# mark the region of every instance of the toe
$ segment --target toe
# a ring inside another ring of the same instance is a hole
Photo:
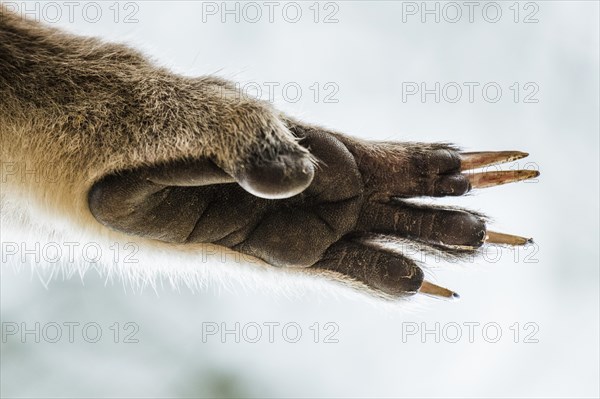
[[[314,167],[309,155],[304,153],[290,153],[279,155],[276,159],[268,161],[259,161],[242,168],[234,174],[234,177],[243,188],[252,194],[262,198],[275,199],[287,198],[298,194],[306,189],[311,183],[314,177]]]

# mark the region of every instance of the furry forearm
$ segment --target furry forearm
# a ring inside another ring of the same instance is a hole
[[[44,201],[47,206],[83,213],[87,212],[86,195],[93,182],[110,172],[179,159],[205,157],[212,159],[227,171],[235,172],[250,157],[273,156],[262,150],[278,147],[270,144],[275,140],[291,147],[296,145],[295,139],[268,104],[240,96],[229,83],[212,77],[190,78],[175,75],[150,63],[140,54],[126,46],[104,43],[97,39],[77,37],[21,18],[0,8],[0,121],[2,148],[0,155],[3,163],[19,163],[29,170],[41,170],[60,179],[49,182],[29,182],[22,179],[3,179],[3,189],[22,191]]]

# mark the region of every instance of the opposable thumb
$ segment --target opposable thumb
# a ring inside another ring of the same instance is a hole
[[[290,153],[278,154],[273,160],[265,160],[259,159],[245,165],[232,174],[241,187],[250,193],[256,196],[269,199],[281,199],[291,197],[300,193],[306,189],[311,183],[314,177],[315,167],[310,155],[305,152]]]

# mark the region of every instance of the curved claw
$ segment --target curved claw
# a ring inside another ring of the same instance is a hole
[[[486,188],[509,183],[531,179],[539,176],[541,174],[536,170],[518,170],[516,171],[497,171],[491,172],[469,173],[465,173],[470,182],[472,188]]]
[[[417,292],[437,297],[457,299],[460,298],[459,294],[448,289],[434,284],[424,280],[421,286]]]
[[[503,163],[510,162],[527,157],[529,154],[525,152],[515,151],[499,151],[495,152],[465,152],[460,154],[461,164],[461,171],[470,170]]]
[[[486,233],[485,240],[483,240],[487,243],[494,244],[503,244],[517,246],[529,244],[533,243],[533,239],[524,237],[491,231],[488,230]]]

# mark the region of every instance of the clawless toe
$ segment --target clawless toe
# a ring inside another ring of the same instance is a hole
[[[259,197],[270,199],[279,199],[291,197],[298,194],[306,189],[312,182],[315,172],[313,162],[307,154],[299,153],[279,154],[275,159],[267,161],[259,160],[246,166],[235,173],[235,177],[239,184],[250,193]]]

